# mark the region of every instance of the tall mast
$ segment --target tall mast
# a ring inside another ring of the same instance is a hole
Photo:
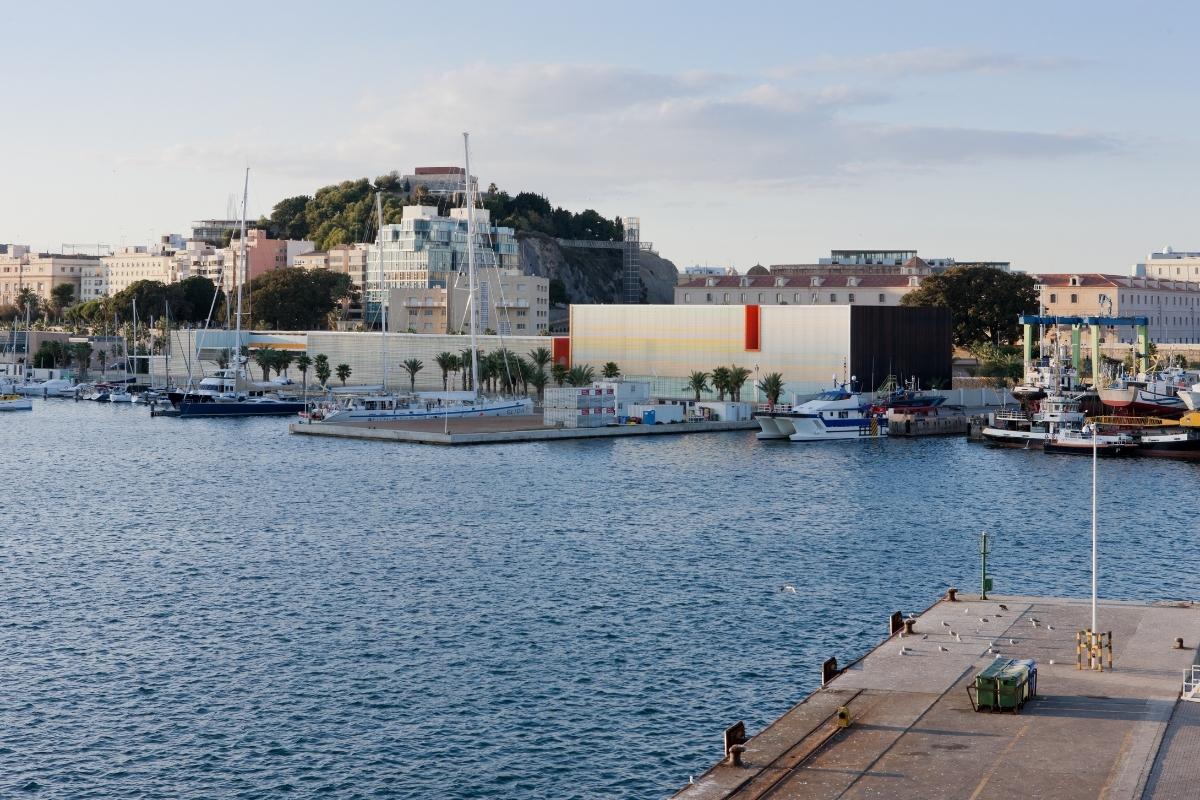
[[[381,354],[382,376],[382,390],[387,392],[388,367],[386,330],[387,324],[387,289],[383,274],[382,237],[383,218],[381,204],[381,192],[377,191],[375,197],[377,225],[377,253],[380,285],[382,289],[380,306],[381,320]]]
[[[245,172],[242,216],[240,224],[240,263],[235,273],[235,280],[237,284],[237,305],[235,351],[235,362],[234,391],[237,392],[239,380],[241,375],[241,332],[243,288],[243,280],[247,265],[246,261],[247,255],[246,239],[247,231],[246,219],[247,215],[249,166]]]
[[[467,254],[468,260],[470,329],[472,382],[472,390],[478,398],[479,367],[478,349],[476,339],[476,323],[477,315],[474,217],[474,194],[471,179],[469,148],[469,133],[464,131],[465,170],[465,191],[467,214]]]

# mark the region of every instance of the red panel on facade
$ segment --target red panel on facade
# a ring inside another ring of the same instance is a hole
[[[570,367],[570,341],[569,337],[552,337],[552,359],[554,364],[558,364],[566,367]]]
[[[745,305],[745,350],[750,351],[760,351],[760,305]]]

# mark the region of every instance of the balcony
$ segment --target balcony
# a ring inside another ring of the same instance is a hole
[[[496,308],[529,308],[530,306],[528,299],[497,299],[494,304]]]
[[[410,297],[404,299],[403,306],[407,308],[429,308],[440,307],[445,308],[446,302],[444,298],[439,299],[431,298],[416,298]]]

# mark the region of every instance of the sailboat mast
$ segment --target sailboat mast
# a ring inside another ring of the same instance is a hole
[[[246,220],[247,214],[249,166],[245,170],[242,216],[240,223],[240,263],[235,272],[235,279],[237,286],[237,296],[235,338],[235,361],[234,390],[236,395],[241,372],[241,332],[242,310],[242,291],[243,277],[247,267],[246,262],[247,253],[246,242]]]
[[[133,376],[136,382],[137,370],[137,364],[136,360],[137,350],[137,323],[136,296],[132,300],[133,329],[132,340],[134,357],[131,363],[132,364]]]
[[[388,289],[383,275],[382,238],[383,217],[381,203],[381,192],[376,191],[375,199],[377,226],[377,254],[380,284],[382,288],[382,293],[380,305],[381,321],[381,354],[382,388],[386,393],[388,374],[387,341],[387,297]]]
[[[476,339],[477,303],[476,291],[475,241],[474,222],[474,207],[475,201],[471,177],[469,147],[469,133],[464,131],[465,170],[465,191],[467,214],[467,248],[469,287],[470,333],[471,350],[472,390],[478,398],[479,367],[478,349]]]

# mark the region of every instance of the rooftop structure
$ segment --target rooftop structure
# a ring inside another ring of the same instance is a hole
[[[454,166],[438,167],[415,167],[413,174],[403,176],[403,181],[408,185],[410,193],[415,192],[419,187],[423,187],[430,195],[444,197],[457,197],[465,193],[465,171],[463,167]],[[478,179],[475,175],[471,177],[473,188],[478,192]]]
[[[228,220],[211,219],[192,222],[192,233],[190,239],[204,241],[216,246],[224,245],[224,238],[233,232],[240,230],[241,219]]]
[[[693,278],[676,285],[674,302],[678,305],[728,305],[751,304],[774,305],[828,305],[845,304],[898,306],[904,295],[920,286],[921,275],[879,274],[861,274],[855,275],[842,274],[711,276]]]
[[[813,274],[930,274],[958,266],[984,266],[1009,271],[1012,265],[1006,261],[958,261],[953,258],[932,258],[919,256],[916,250],[833,250],[829,257],[820,258],[817,263],[780,264],[771,266],[770,273],[775,274],[790,275]]]

